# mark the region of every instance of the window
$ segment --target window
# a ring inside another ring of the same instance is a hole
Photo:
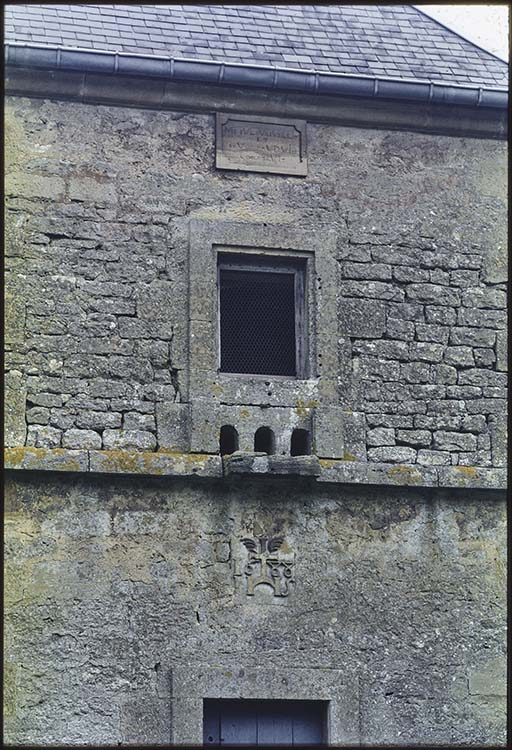
[[[310,745],[314,744],[318,747],[325,746],[326,740],[326,728],[327,701],[293,700],[231,700],[204,700],[204,745],[237,746],[248,746],[256,748],[270,745],[283,746]]]
[[[305,264],[299,259],[291,261],[271,255],[252,256],[221,254],[219,258],[220,371],[228,373],[304,377],[305,349],[305,286],[304,282]]]

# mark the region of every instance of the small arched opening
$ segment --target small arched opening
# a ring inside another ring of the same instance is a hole
[[[229,455],[238,450],[239,443],[237,430],[231,425],[222,425],[220,432],[220,451],[221,455]]]
[[[256,431],[254,438],[254,452],[261,452],[269,454],[273,454],[275,450],[275,446],[274,433],[269,427],[263,426]]]
[[[294,429],[291,437],[290,456],[297,456],[310,455],[311,450],[310,437],[309,431],[304,429]]]

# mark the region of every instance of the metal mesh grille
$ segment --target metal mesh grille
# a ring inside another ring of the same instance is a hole
[[[221,370],[225,372],[277,375],[296,375],[295,310],[294,273],[235,270],[220,269],[220,316]]]

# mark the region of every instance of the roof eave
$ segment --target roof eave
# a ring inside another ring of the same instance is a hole
[[[423,80],[413,80],[321,72],[306,70],[192,59],[139,55],[79,48],[13,43],[6,43],[5,48],[5,64],[10,66],[126,76],[143,76],[180,82],[196,82],[325,95],[359,97],[479,108],[508,109],[508,93],[506,89],[469,86]]]

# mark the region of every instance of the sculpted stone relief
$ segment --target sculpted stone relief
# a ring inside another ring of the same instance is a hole
[[[260,536],[256,538],[242,538],[241,542],[247,550],[248,554],[246,563],[243,569],[247,596],[253,596],[255,588],[263,584],[270,586],[273,590],[274,597],[287,597],[290,590],[290,584],[294,582],[294,559],[282,549],[285,537],[279,536],[268,537]]]

